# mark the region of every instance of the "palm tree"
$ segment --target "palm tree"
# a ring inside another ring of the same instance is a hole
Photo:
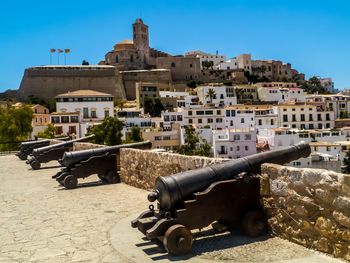
[[[214,89],[209,89],[206,95],[207,96],[205,97],[210,99],[210,103],[212,104],[213,99],[216,95],[216,93]]]
[[[119,111],[123,111],[123,109],[125,105],[127,102],[126,100],[122,99],[121,99],[116,102],[116,106],[121,110]]]

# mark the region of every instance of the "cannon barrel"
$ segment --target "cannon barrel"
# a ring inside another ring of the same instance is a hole
[[[126,144],[118,145],[92,149],[78,151],[70,152],[65,152],[62,159],[61,164],[66,167],[70,167],[72,165],[88,159],[91,157],[104,155],[108,153],[113,153],[122,148],[138,148],[147,149],[151,148],[151,144],[152,145],[150,141],[143,141],[145,142],[141,142]]]
[[[161,209],[168,210],[172,209],[176,204],[192,194],[204,190],[212,184],[212,183],[231,179],[243,172],[259,174],[261,171],[261,164],[266,163],[284,164],[303,157],[308,157],[311,152],[310,146],[306,143],[301,143],[278,150],[260,153],[234,160],[198,169],[183,172],[167,176],[161,176],[156,179],[155,191],[150,193],[147,200],[152,201],[158,200]]]
[[[93,134],[88,136],[79,138],[72,140],[66,141],[59,143],[46,146],[35,149],[33,151],[32,155],[35,157],[40,156],[38,155],[43,154],[51,150],[57,149],[66,148],[72,147],[75,142],[81,142],[86,141],[95,137],[95,135]]]

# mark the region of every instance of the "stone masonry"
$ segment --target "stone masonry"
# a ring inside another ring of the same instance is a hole
[[[300,169],[271,164],[264,164],[262,168],[262,194],[265,207],[269,217],[269,222],[272,232],[276,235],[307,247],[321,251],[350,261],[350,175],[346,175],[325,170],[317,169]]]

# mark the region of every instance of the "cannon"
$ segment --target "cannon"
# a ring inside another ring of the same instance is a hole
[[[72,150],[74,142],[81,142],[88,141],[96,136],[92,134],[88,136],[68,141],[56,144],[46,146],[34,149],[31,155],[30,159],[27,160],[26,163],[31,165],[32,169],[35,170],[39,169],[41,167],[41,163],[46,163],[53,160],[58,160],[62,157],[65,152]]]
[[[198,169],[183,172],[167,176],[161,176],[156,179],[155,190],[148,195],[148,201],[153,202],[157,200],[157,208],[150,204],[148,209],[131,222],[131,226],[138,229],[150,240],[160,240],[168,253],[175,255],[182,255],[190,252],[192,247],[192,235],[191,230],[205,228],[214,222],[214,226],[219,224],[231,229],[243,230],[249,236],[256,237],[267,233],[268,225],[260,200],[260,181],[258,175],[261,171],[261,164],[266,163],[284,164],[303,157],[307,157],[311,154],[310,146],[304,142],[283,149],[260,153]]]
[[[25,142],[21,143],[19,152],[15,154],[22,160],[26,160],[29,155],[32,154],[32,153],[34,149],[42,147],[47,146],[50,144],[51,139],[45,139],[41,140],[38,140]],[[59,140],[66,140],[70,138],[68,137],[62,137],[64,138],[59,138]]]
[[[122,148],[129,148],[150,149],[152,145],[150,141],[145,141],[143,142],[134,143],[112,146],[111,146],[86,150],[70,152],[65,152],[61,161],[61,163],[64,167],[58,173],[53,176],[59,183],[67,189],[71,189],[76,188],[78,182],[78,178],[85,178],[96,173],[104,183],[118,183],[120,180],[118,172],[118,162],[119,150]]]

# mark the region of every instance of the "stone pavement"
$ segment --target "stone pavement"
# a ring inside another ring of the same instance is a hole
[[[169,257],[153,245],[144,240],[138,231],[130,227],[130,221],[148,206],[146,199],[147,192],[123,184],[103,185],[99,183],[93,184],[98,178],[93,176],[84,181],[83,186],[73,190],[65,190],[50,178],[60,169],[52,167],[58,164],[54,162],[43,165],[43,169],[32,171],[28,165],[14,156],[0,156],[0,262],[167,262],[172,261],[211,262],[215,261],[252,262],[342,262],[325,255],[308,250],[302,247],[277,238],[271,238],[256,240],[250,240],[244,237],[226,234],[216,235],[211,238],[206,235],[199,236],[194,243],[193,254],[182,258]]]

